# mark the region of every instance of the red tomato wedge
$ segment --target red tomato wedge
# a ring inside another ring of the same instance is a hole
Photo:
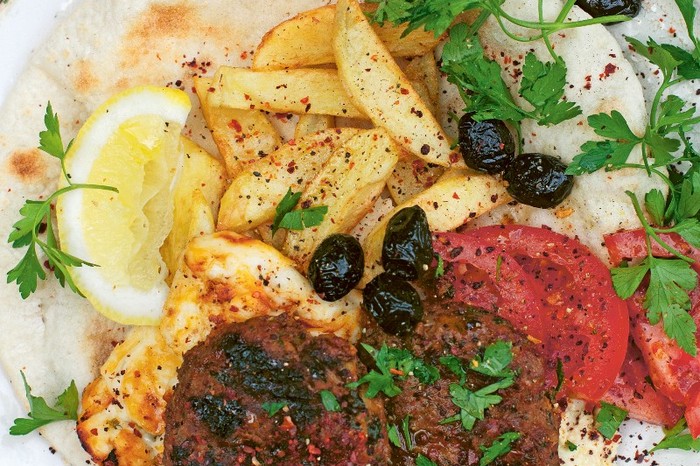
[[[625,361],[613,385],[603,397],[602,400],[620,407],[626,410],[631,418],[656,424],[661,424],[668,427],[675,425],[683,415],[683,408],[677,405],[659,391],[656,390],[649,379],[650,375],[642,354],[635,344],[629,344]]]
[[[632,324],[631,333],[635,342],[641,351],[650,373],[651,378],[656,388],[672,401],[685,407],[685,415],[691,432],[694,437],[700,436],[700,355],[694,357],[688,354],[666,335],[661,322],[652,326],[647,317],[643,304],[646,286],[642,285],[638,291],[627,301]],[[645,236],[643,230],[630,230],[605,236],[605,243],[609,251],[612,263],[616,265],[622,261],[641,258],[646,256]],[[700,250],[691,246],[676,234],[662,234],[662,239],[680,252],[696,261],[691,267],[700,272]],[[700,329],[700,291],[696,288],[690,295],[692,306],[690,313]],[[656,257],[672,257],[668,252],[654,244],[652,251]]]
[[[563,394],[597,403],[613,384],[624,360],[629,332],[629,325],[626,304],[614,293],[608,268],[584,246],[578,241],[547,229],[516,225],[481,227],[462,233],[438,233],[434,242],[435,251],[447,262],[453,263],[449,278],[455,290],[455,299],[468,304],[483,307],[477,299],[486,294],[498,293],[497,305],[499,314],[544,344],[550,371],[549,382],[556,383],[555,367],[560,360],[565,374]],[[491,291],[482,293],[473,293],[475,276],[486,281],[477,287]]]

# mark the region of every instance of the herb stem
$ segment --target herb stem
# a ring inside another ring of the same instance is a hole
[[[648,256],[653,257],[650,238],[652,238],[664,249],[671,254],[688,263],[694,263],[694,260],[684,255],[679,251],[669,245],[659,236],[657,232],[661,233],[665,230],[659,230],[652,227],[648,222],[642,211],[641,206],[635,194],[630,191],[626,191],[626,193],[631,199],[635,211],[647,235],[645,239],[647,243]]]

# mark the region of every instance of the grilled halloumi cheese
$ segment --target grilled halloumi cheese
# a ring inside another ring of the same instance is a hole
[[[295,269],[295,264],[275,249],[259,241],[230,232],[221,232],[194,239],[184,253],[180,268],[175,276],[165,308],[165,316],[158,327],[133,328],[123,343],[117,345],[101,369],[100,374],[84,391],[77,430],[84,447],[99,465],[112,458],[120,465],[159,464],[163,449],[165,406],[177,381],[177,369],[182,362],[183,354],[206,338],[212,328],[219,324],[245,321],[253,317],[287,312],[301,320],[315,333],[332,333],[355,342],[360,334],[361,293],[355,290],[342,299],[331,303],[320,300],[305,277]]]

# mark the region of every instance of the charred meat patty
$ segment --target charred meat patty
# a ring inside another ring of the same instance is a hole
[[[410,449],[402,437],[402,448],[392,447],[391,463],[397,465],[414,465],[419,454],[442,466],[461,466],[478,465],[484,454],[483,448],[490,446],[505,432],[517,432],[521,436],[511,444],[511,452],[494,458],[490,465],[547,466],[560,465],[557,451],[559,418],[545,388],[544,362],[538,347],[514,329],[509,323],[494,315],[462,304],[426,303],[424,320],[416,326],[413,333],[400,339],[383,334],[376,328],[368,329],[367,336],[373,345],[386,343],[407,348],[416,356],[439,370],[440,378],[432,384],[421,384],[416,377],[409,377],[400,385],[402,392],[396,396],[384,399],[388,423],[401,427],[405,422],[410,434]],[[474,392],[498,380],[467,368],[483,356],[485,348],[499,341],[512,343],[512,361],[509,367],[515,374],[513,385],[495,392],[503,400],[486,408],[484,419],[476,421],[468,432],[459,420],[445,421],[461,412],[452,400],[451,385],[460,384],[460,378],[439,359],[449,356],[456,357],[467,371],[462,387]]]
[[[263,464],[286,465],[352,465],[385,464],[388,453],[383,407],[380,399],[364,401],[356,391],[345,387],[358,379],[358,361],[355,348],[347,341],[332,335],[311,336],[302,323],[282,313],[282,316],[254,318],[244,323],[227,325],[217,328],[206,341],[186,353],[184,362],[178,373],[179,382],[167,407],[164,461],[165,465],[252,465]]]

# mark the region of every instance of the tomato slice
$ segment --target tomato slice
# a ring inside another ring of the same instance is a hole
[[[626,304],[614,293],[608,268],[583,245],[578,241],[547,229],[516,225],[483,227],[462,233],[441,233],[436,235],[435,250],[445,261],[458,264],[465,263],[486,273],[490,281],[489,285],[500,292],[500,302],[506,304],[499,312],[526,332],[544,343],[550,375],[550,383],[556,383],[555,367],[561,361],[565,377],[563,394],[597,403],[613,384],[625,358],[629,326]],[[481,303],[463,299],[471,294],[459,290],[470,278],[460,274],[460,268],[453,265],[450,278],[456,293],[454,298],[479,307]]]
[[[662,393],[654,388],[650,380],[650,374],[641,352],[632,342],[628,347],[628,351],[622,367],[613,385],[603,397],[602,400],[620,407],[626,410],[631,418],[656,424],[661,424],[668,427],[675,425],[683,415],[683,408],[674,403]]]
[[[685,416],[692,434],[696,437],[700,434],[700,354],[694,357],[686,353],[671,339],[665,333],[661,322],[655,325],[650,323],[643,308],[646,285],[642,284],[640,288],[627,302],[632,325],[631,330],[632,337],[639,348],[649,369],[651,378],[656,388],[672,401],[685,407]],[[639,259],[646,256],[645,236],[643,230],[630,230],[605,236],[605,243],[608,248],[612,263],[617,264],[623,260]],[[695,270],[700,272],[700,250],[691,246],[676,234],[662,234],[662,239],[677,250],[696,261],[692,266]],[[690,313],[699,329],[700,327],[700,290],[696,288],[690,294],[692,307]],[[655,245],[651,250],[656,257],[672,257],[667,251]]]

